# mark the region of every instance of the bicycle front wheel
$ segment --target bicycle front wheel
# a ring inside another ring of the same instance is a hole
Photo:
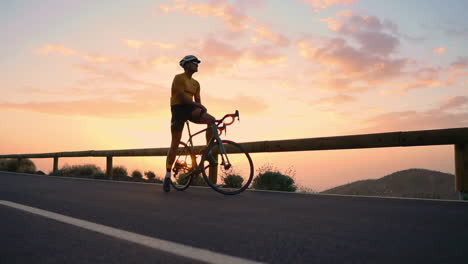
[[[218,192],[223,194],[230,195],[238,194],[248,188],[252,181],[254,170],[252,159],[240,144],[227,140],[222,140],[222,147],[218,144],[211,145],[205,152],[202,158],[201,164],[203,167],[202,173],[204,178],[208,185]],[[224,151],[219,149],[224,147]]]
[[[184,143],[180,141],[177,153],[176,158],[172,168],[171,177],[171,184],[176,190],[181,191],[187,189],[190,185],[192,181],[193,176],[192,172],[196,166],[196,157],[192,152],[190,147],[189,147]]]

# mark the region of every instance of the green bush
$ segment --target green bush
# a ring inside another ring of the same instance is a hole
[[[7,161],[6,159],[0,159],[0,171],[6,171]]]
[[[40,171],[36,171],[35,174],[40,175],[45,175],[45,173],[43,171],[39,170]]]
[[[66,165],[61,168],[57,173],[51,173],[57,176],[73,177],[84,178],[95,178],[94,175],[96,174],[103,173],[101,169],[97,166],[93,164],[85,164],[83,165],[71,165],[73,166]]]
[[[120,180],[130,180],[129,176],[128,178],[128,173],[126,167],[122,166],[116,166],[118,167],[113,167],[112,172],[113,179]]]
[[[18,168],[18,160],[16,159],[4,159],[0,160],[0,170],[5,171],[7,171],[16,172],[16,171]]]
[[[143,173],[146,177],[148,182],[155,183],[162,183],[163,181],[159,178],[157,178],[155,173],[151,171],[147,171]]]
[[[259,174],[254,178],[253,183],[253,188],[257,189],[266,190],[273,190],[291,192],[295,192],[297,188],[294,180],[293,176],[289,176],[282,173],[276,168],[269,165],[264,166],[259,169]],[[292,169],[288,169],[289,173],[293,173]]]
[[[0,159],[0,170],[5,171],[19,172],[28,173],[35,173],[36,171],[36,165],[29,159],[21,159],[19,163],[18,164],[18,159]]]
[[[0,170],[5,171],[17,172],[28,173],[35,173],[36,169],[36,166],[30,159],[24,158],[19,160],[21,161],[18,164],[18,159],[1,159],[0,162]]]
[[[148,180],[154,180],[156,177],[155,173],[151,171],[148,171],[144,172],[144,174]]]
[[[142,173],[138,170],[134,170],[131,175],[131,177],[135,180],[141,181],[143,178],[143,177]]]
[[[244,180],[241,176],[234,174],[230,174],[223,178],[224,182],[226,187],[234,188],[238,188],[242,187],[242,184]]]
[[[207,186],[207,185],[203,178],[204,177],[199,174],[191,176],[193,177],[191,184],[191,185],[196,186]],[[183,177],[183,173],[177,181],[178,184],[182,185],[186,184],[189,179],[189,177]]]

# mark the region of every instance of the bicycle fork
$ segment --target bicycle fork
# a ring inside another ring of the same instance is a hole
[[[232,167],[228,157],[225,149],[221,139],[219,136],[218,132],[217,127],[216,125],[212,125],[213,135],[212,144],[214,144],[214,142],[217,142],[219,149],[219,154],[221,155],[221,159],[222,159],[221,165],[223,165],[225,170],[227,170]]]

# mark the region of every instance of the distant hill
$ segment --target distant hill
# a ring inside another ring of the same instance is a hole
[[[368,195],[373,196],[382,196],[405,197],[420,198],[443,199],[458,199],[458,193],[454,191],[454,175],[425,169],[409,169],[396,172],[379,179],[362,180],[333,188],[322,192],[326,194]]]

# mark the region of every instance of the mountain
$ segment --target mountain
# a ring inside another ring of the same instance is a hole
[[[425,169],[410,169],[399,171],[378,179],[361,180],[334,188],[321,192],[327,194],[336,194],[359,195],[405,197],[420,198],[443,199],[449,199],[458,200],[458,194],[454,189],[454,175]]]

